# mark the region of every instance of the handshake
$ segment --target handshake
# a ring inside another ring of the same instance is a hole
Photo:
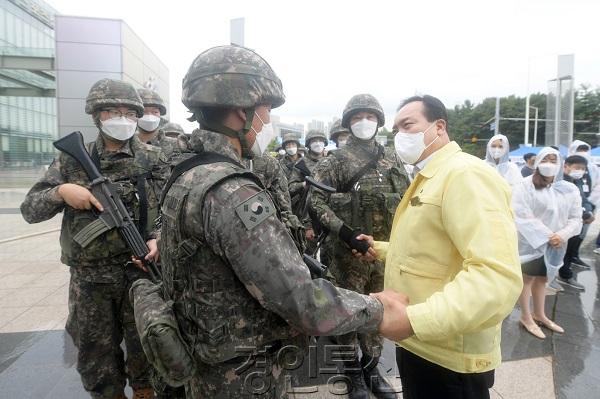
[[[406,310],[409,303],[409,299],[406,295],[390,289],[387,289],[381,292],[368,294],[379,300],[383,305],[384,310],[382,320],[379,325],[378,330],[381,335],[393,341],[398,342],[415,334],[410,323]]]

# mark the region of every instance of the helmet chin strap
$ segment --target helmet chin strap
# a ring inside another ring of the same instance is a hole
[[[223,134],[229,137],[238,139],[240,143],[242,153],[242,157],[249,159],[254,158],[247,141],[246,135],[250,130],[252,125],[255,112],[255,107],[244,108],[246,120],[243,128],[239,131],[237,131],[221,124],[217,124],[208,122],[200,110],[197,110],[194,114],[192,118],[198,121],[203,126],[210,130]]]

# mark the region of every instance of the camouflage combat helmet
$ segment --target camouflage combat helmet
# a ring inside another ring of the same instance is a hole
[[[306,145],[309,146],[310,143],[313,139],[320,138],[324,140],[326,147],[328,144],[328,140],[326,136],[323,132],[316,130],[310,130],[307,134],[305,140]]]
[[[284,146],[289,142],[294,142],[296,143],[298,147],[300,147],[300,143],[298,138],[295,134],[291,133],[285,133],[282,140],[282,147],[286,147]]]
[[[337,143],[337,137],[342,133],[346,133],[350,134],[351,133],[348,128],[342,127],[341,124],[341,120],[336,120],[330,129],[329,135],[331,140],[332,140]]]
[[[343,118],[342,116],[341,126],[350,129],[350,120],[355,113],[364,111],[373,113],[377,116],[379,128],[385,124],[385,118],[383,110],[380,104],[375,97],[369,94],[359,94],[352,97],[348,102],[343,112]]]
[[[200,107],[227,107],[252,108],[261,104],[269,104],[274,108],[281,106],[285,101],[281,82],[267,62],[255,52],[242,46],[229,45],[211,48],[200,54],[193,62],[183,80],[182,102],[193,112]]]
[[[254,158],[245,136],[252,126],[255,108],[260,105],[269,104],[274,108],[281,106],[285,101],[281,82],[267,62],[255,52],[242,46],[229,45],[225,46],[214,47],[203,52],[194,60],[183,80],[182,102],[193,114],[189,121],[198,120],[202,127],[238,139],[240,143],[243,158]],[[246,115],[246,122],[242,130],[237,131],[213,121],[207,121],[201,109],[206,107],[221,108],[243,108]]]
[[[89,114],[93,114],[100,109],[109,107],[126,106],[135,110],[140,118],[143,115],[144,109],[142,101],[136,90],[131,84],[124,81],[105,78],[100,80],[93,84],[86,99],[85,113]]]
[[[168,122],[164,124],[162,128],[163,132],[168,133],[172,133],[185,134],[184,130],[183,129],[179,124],[172,122]]]
[[[163,100],[157,92],[149,89],[141,88],[137,90],[139,95],[142,100],[144,107],[157,107],[160,111],[160,115],[166,115],[166,107]]]

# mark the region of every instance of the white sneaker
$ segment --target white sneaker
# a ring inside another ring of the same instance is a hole
[[[594,253],[598,255],[600,255],[600,248],[597,248],[593,250],[593,254]]]

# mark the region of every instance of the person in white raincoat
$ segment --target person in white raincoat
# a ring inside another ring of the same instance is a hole
[[[487,163],[498,171],[502,177],[506,180],[511,187],[521,182],[523,178],[517,165],[509,161],[509,150],[510,150],[508,138],[501,134],[499,134],[492,137],[487,143],[486,160]]]
[[[600,206],[600,169],[593,162],[591,156],[591,146],[585,142],[580,140],[575,140],[569,147],[568,152],[568,156],[575,155],[580,155],[586,158],[588,162],[587,169],[591,182],[591,187],[584,187],[584,194],[589,195],[588,198],[596,207]]]
[[[582,227],[582,202],[578,188],[573,184],[563,180],[563,163],[559,152],[547,146],[537,155],[534,174],[524,179],[520,184],[513,186],[513,195],[512,202],[519,242],[519,253],[522,266],[524,285],[519,301],[521,312],[520,321],[527,331],[543,340],[545,335],[536,323],[558,333],[564,333],[563,329],[547,317],[544,309],[546,283],[554,277],[561,266],[569,238],[578,234]],[[529,299],[533,296],[533,313],[530,309]]]

